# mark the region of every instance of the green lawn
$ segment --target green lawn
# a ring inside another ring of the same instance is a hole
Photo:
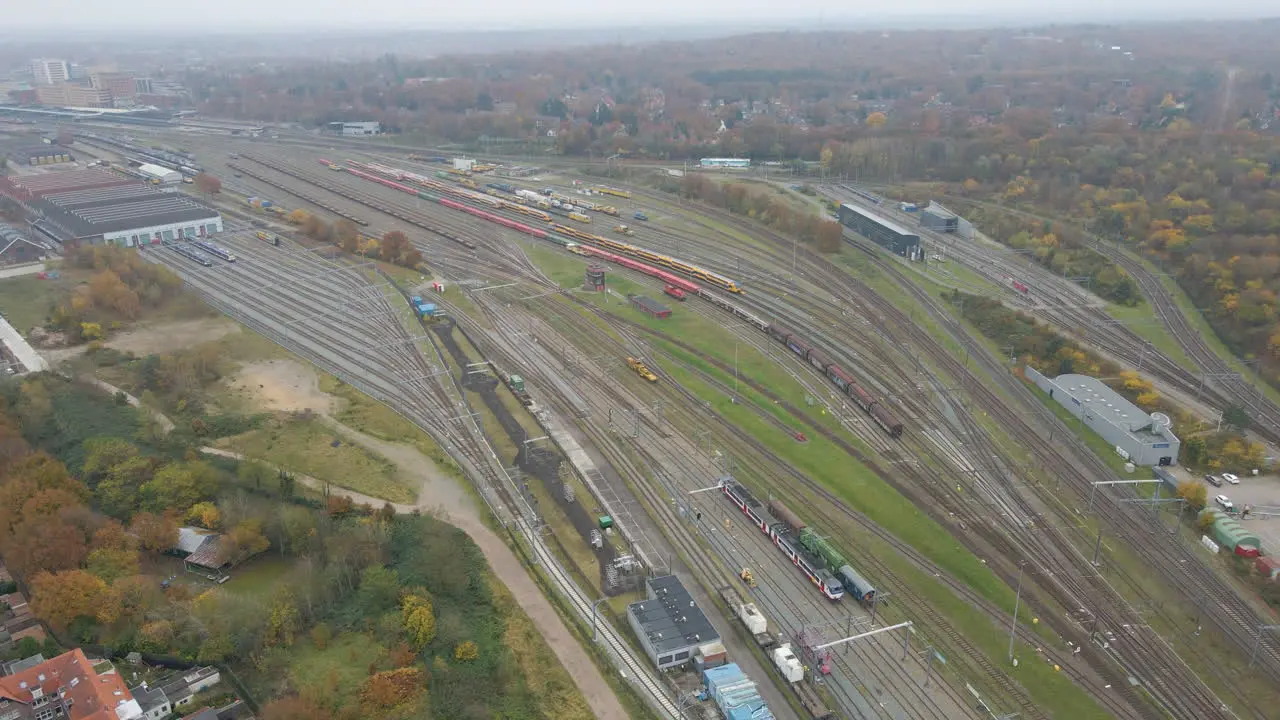
[[[300,473],[364,494],[400,503],[413,503],[416,498],[415,491],[406,480],[400,478],[389,461],[343,439],[336,448],[331,442],[341,437],[318,420],[292,420],[281,425],[253,431],[217,441],[218,446]]]
[[[41,280],[32,275],[0,279],[0,314],[19,332],[25,335],[33,328],[44,324],[45,319],[56,304],[75,283],[65,273],[59,280]]]
[[[293,565],[293,561],[280,557],[273,547],[267,554],[261,555],[235,568],[230,572],[231,578],[224,586],[227,590],[247,597],[268,601],[276,588]]]
[[[387,650],[372,636],[365,633],[343,633],[332,640],[324,650],[319,649],[309,640],[300,641],[291,650],[291,660],[288,672],[291,686],[301,692],[304,696],[322,698],[325,704],[334,707],[353,704],[361,686],[368,677],[370,665],[376,663]]]
[[[1198,367],[1186,354],[1176,340],[1153,314],[1150,304],[1146,303],[1133,307],[1127,307],[1109,303],[1105,307],[1107,313],[1135,333],[1152,344],[1154,348],[1184,368],[1193,372],[1197,371]]]

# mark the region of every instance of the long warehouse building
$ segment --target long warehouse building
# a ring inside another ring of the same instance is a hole
[[[73,247],[85,244],[110,244],[128,247],[172,241],[179,238],[205,237],[223,231],[220,213],[180,193],[160,191],[146,184],[99,169],[87,169],[37,175],[0,178],[0,192],[24,206],[36,232],[60,244]]]
[[[866,210],[849,204],[841,204],[838,211],[838,217],[842,224],[883,247],[898,255],[914,259],[920,253],[920,238],[918,234]]]

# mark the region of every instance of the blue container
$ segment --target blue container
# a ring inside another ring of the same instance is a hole
[[[410,300],[411,304],[415,307],[423,303],[421,296],[412,296]]]

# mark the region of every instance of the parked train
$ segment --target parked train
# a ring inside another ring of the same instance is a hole
[[[875,599],[876,589],[850,566],[841,553],[779,500],[774,499],[769,501],[768,506],[775,516],[787,524],[802,546],[812,555],[822,559],[826,563],[826,567],[839,579],[845,589],[861,602],[870,603]]]
[[[227,249],[205,240],[195,240],[193,245],[203,251],[229,262],[236,262],[236,256]]]
[[[579,229],[558,224],[553,224],[551,229],[582,242],[596,245],[608,250],[638,258],[644,261],[654,263],[692,276],[697,279],[733,293],[741,294],[742,290],[733,280],[695,265],[632,245],[608,238],[588,233]]]
[[[863,388],[839,366],[829,360],[802,337],[779,325],[773,324],[767,330],[769,335],[786,346],[793,352],[824,373],[833,384],[852,400],[892,437],[900,437],[904,429],[902,423],[877,399]]]
[[[560,245],[578,254],[598,257],[662,280],[665,284],[699,296],[750,324],[786,346],[819,370],[866,413],[891,437],[899,438],[905,427],[883,402],[867,391],[840,367],[827,359],[801,336],[779,325],[770,322],[688,280],[668,272],[662,268],[677,270],[734,293],[742,292],[734,281],[696,266],[636,246],[595,235],[564,225],[552,224],[553,233],[538,229],[454,201],[448,200],[380,176],[386,174],[405,179],[414,178],[429,179],[378,165],[348,162],[349,166],[367,167],[369,172],[350,168],[352,174],[445,206],[450,207]],[[487,187],[511,193],[515,188],[508,184],[495,184]],[[656,267],[630,258],[639,258],[663,267]],[[489,202],[495,198],[479,195]],[[566,238],[581,240],[578,244]]]
[[[720,488],[725,496],[747,515],[758,528],[801,570],[826,598],[836,602],[843,597],[845,590],[840,580],[827,570],[822,559],[812,554],[800,544],[787,523],[774,517],[764,505],[754,498],[748,490],[729,476],[720,480]]]
[[[203,253],[186,244],[176,244],[171,246],[175,252],[205,267],[210,267],[214,263]]]

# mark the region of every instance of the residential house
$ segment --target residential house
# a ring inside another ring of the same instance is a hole
[[[146,720],[162,720],[172,714],[172,705],[162,689],[158,687],[149,687],[145,681],[141,686],[131,688],[130,691],[139,704]]]
[[[191,703],[196,694],[220,682],[220,674],[217,668],[209,666],[195,668],[173,676],[161,683],[159,687],[175,712],[178,708]]]
[[[13,674],[0,677],[0,718],[7,720],[82,720],[143,720],[143,713],[140,705],[132,696],[119,675],[112,670],[99,675],[81,649],[74,649],[52,659],[33,665]]]
[[[46,637],[45,631],[30,609],[27,599],[19,589],[6,595],[0,595],[0,649],[7,649],[25,637],[31,637],[38,642],[43,642]],[[0,564],[0,584],[14,580],[1,561]]]

